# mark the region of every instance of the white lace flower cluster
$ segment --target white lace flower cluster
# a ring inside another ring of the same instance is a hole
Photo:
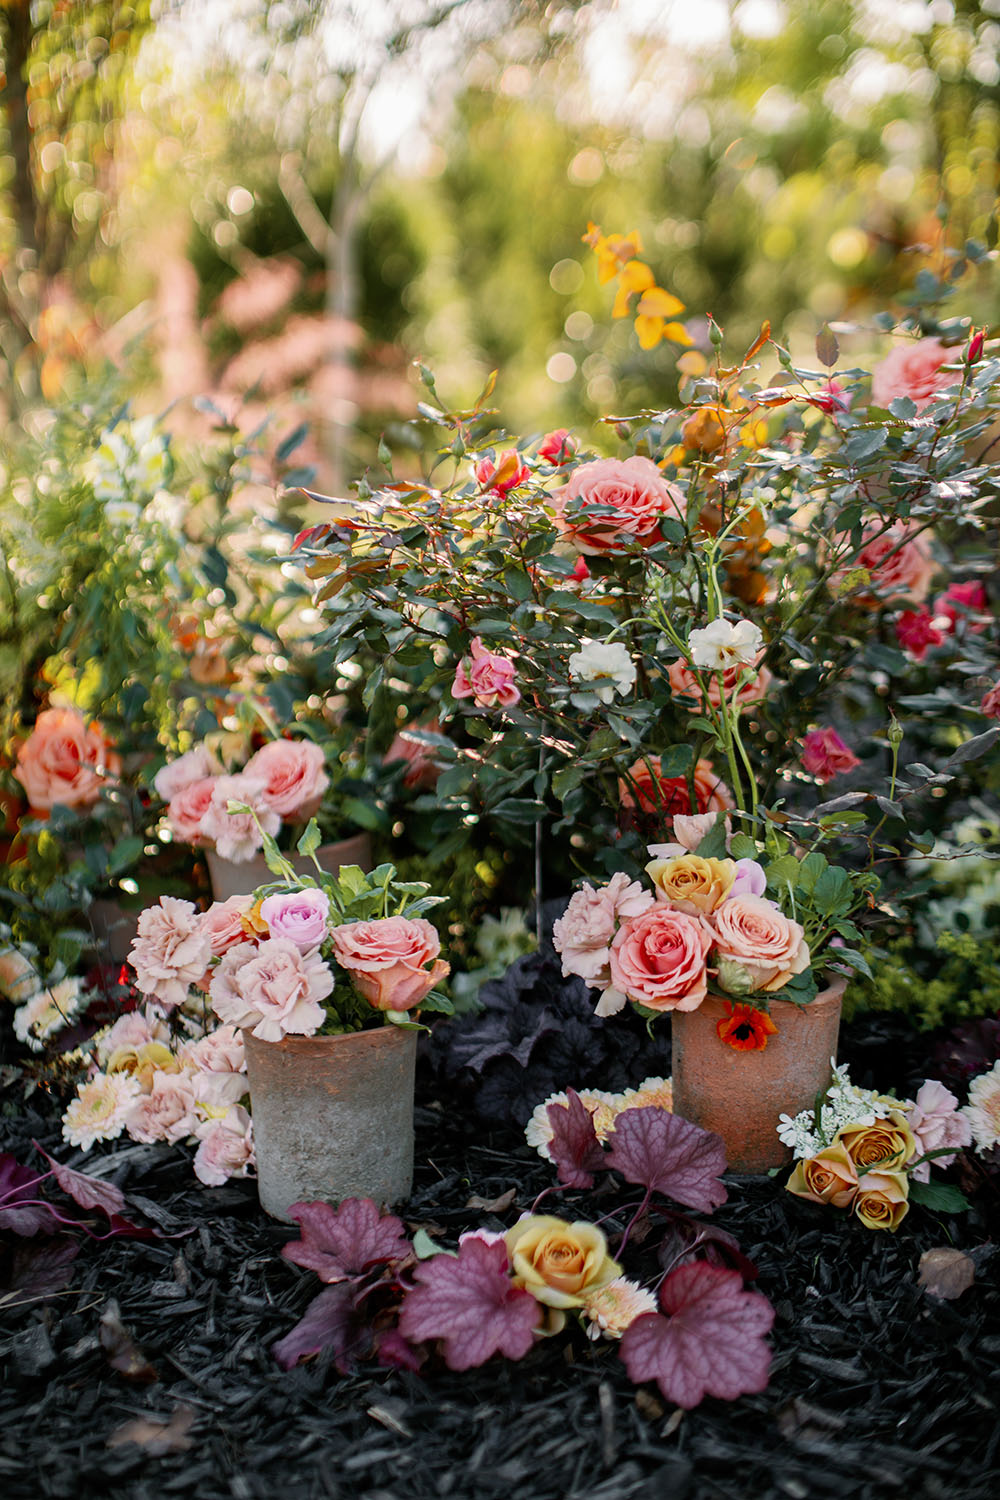
[[[890,1110],[901,1107],[901,1102],[851,1084],[846,1064],[837,1065],[832,1058],[834,1077],[820,1107],[818,1120],[814,1110],[807,1109],[792,1117],[783,1113],[779,1118],[778,1135],[782,1142],[791,1148],[795,1159],[804,1160],[813,1157],[834,1139],[840,1129],[847,1125],[866,1125],[889,1116]]]

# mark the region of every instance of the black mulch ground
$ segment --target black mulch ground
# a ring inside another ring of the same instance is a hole
[[[199,1500],[318,1497],[400,1500],[518,1495],[526,1500],[627,1500],[631,1497],[904,1500],[994,1500],[1000,1492],[1000,1295],[990,1241],[999,1238],[995,1193],[962,1219],[914,1209],[896,1236],[868,1232],[843,1216],[799,1203],[767,1180],[732,1179],[730,1200],[715,1216],[760,1267],[759,1287],[777,1307],[772,1381],[766,1392],[731,1404],[710,1400],[684,1415],[668,1408],[652,1388],[636,1393],[612,1346],[555,1340],[516,1364],[497,1362],[460,1376],[440,1369],[427,1376],[377,1370],[342,1379],[324,1357],[284,1374],[269,1353],[319,1288],[315,1278],[279,1258],[288,1233],[261,1215],[251,1183],[208,1191],[197,1184],[183,1148],[122,1146],[113,1179],[167,1227],[197,1226],[187,1238],[147,1242],[116,1240],[82,1249],[71,1288],[42,1305],[0,1312],[0,1497],[195,1497]],[[485,1217],[466,1206],[472,1195],[491,1201],[513,1187],[517,1197],[502,1220],[485,1216],[491,1228],[512,1222],[552,1180],[552,1169],[524,1146],[521,1132],[489,1135],[467,1118],[450,1117],[425,1087],[419,1101],[416,1188],[402,1217],[439,1226],[447,1242]],[[903,1088],[922,1075],[926,1044],[882,1018],[850,1027],[842,1048],[857,1081]],[[916,1283],[920,1254],[934,1245],[975,1250],[977,1281],[957,1302],[932,1299]],[[158,1376],[142,1385],[114,1372],[96,1334],[111,1298]],[[130,1418],[169,1419],[181,1408],[191,1446],[159,1457],[134,1443],[108,1447],[108,1438]],[[0,1116],[0,1146],[24,1159],[32,1136],[62,1156],[55,1115],[21,1110]],[[546,1210],[596,1218],[593,1203],[578,1195],[547,1201]]]

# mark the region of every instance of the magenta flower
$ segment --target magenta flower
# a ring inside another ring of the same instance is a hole
[[[512,661],[503,655],[489,651],[478,636],[471,641],[470,655],[459,662],[451,691],[456,699],[471,697],[479,707],[511,707],[520,700],[520,690],[515,686],[516,670]]]
[[[828,727],[811,730],[803,737],[801,763],[805,771],[825,783],[837,776],[855,769],[861,762],[849,749],[835,730]]]

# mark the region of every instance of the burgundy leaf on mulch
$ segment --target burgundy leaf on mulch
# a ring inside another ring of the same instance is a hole
[[[110,1299],[100,1321],[99,1339],[111,1367],[126,1378],[139,1384],[148,1384],[160,1379],[159,1374],[121,1320],[119,1307],[115,1299]]]
[[[757,1265],[743,1254],[735,1237],[716,1225],[694,1220],[680,1214],[673,1216],[672,1232],[662,1240],[658,1253],[658,1259],[662,1268],[671,1270],[698,1260],[738,1271],[745,1281],[755,1281],[759,1275]],[[631,1242],[636,1242],[634,1233]]]
[[[664,1396],[679,1407],[691,1410],[707,1395],[729,1400],[766,1388],[772,1353],[762,1339],[772,1326],[775,1310],[760,1293],[745,1290],[739,1273],[700,1262],[677,1269],[664,1281],[659,1300],[666,1314],[643,1314],[624,1333],[620,1352],[632,1381],[655,1380]]]
[[[289,1370],[301,1360],[328,1348],[332,1350],[337,1368],[343,1374],[350,1373],[355,1361],[370,1352],[373,1331],[357,1310],[355,1288],[344,1282],[324,1288],[308,1307],[302,1319],[281,1339],[272,1346],[272,1353],[282,1369]]]
[[[375,1344],[378,1363],[384,1367],[417,1371],[421,1368],[426,1358],[426,1352],[418,1346],[414,1346],[395,1328],[387,1328],[376,1334]]]
[[[301,1226],[302,1238],[285,1244],[281,1253],[288,1260],[315,1271],[324,1282],[335,1283],[360,1274],[373,1265],[402,1260],[410,1253],[410,1245],[402,1221],[391,1214],[382,1215],[372,1199],[347,1198],[336,1209],[322,1202],[296,1203],[287,1211]]]
[[[10,1307],[44,1299],[64,1289],[72,1278],[72,1265],[80,1248],[78,1242],[65,1235],[36,1244],[20,1246],[12,1257],[5,1285],[0,1285],[0,1306]]]
[[[720,1137],[658,1107],[627,1110],[616,1116],[613,1133],[609,1136],[610,1152],[606,1163],[623,1174],[626,1180],[658,1192],[687,1207],[709,1212],[727,1200],[727,1189],[719,1179],[726,1168],[725,1147]]]
[[[35,1142],[36,1147],[48,1162],[58,1186],[83,1209],[100,1208],[110,1219],[116,1215],[122,1215],[126,1207],[125,1195],[113,1184],[101,1181],[84,1173],[73,1170],[57,1161]]]
[[[549,1147],[550,1154],[558,1169],[558,1178],[563,1185],[576,1188],[590,1188],[594,1183],[593,1173],[609,1166],[607,1156],[596,1134],[593,1117],[574,1090],[567,1089],[568,1105],[550,1104],[546,1111],[553,1134]]]
[[[540,1308],[530,1293],[511,1284],[507,1249],[502,1243],[490,1244],[478,1238],[469,1238],[460,1245],[457,1257],[441,1254],[414,1267],[415,1286],[403,1300],[399,1329],[409,1341],[441,1340],[444,1357],[451,1370],[462,1371],[482,1364],[497,1352],[512,1360],[521,1359],[532,1346]]]
[[[52,1233],[57,1231],[62,1220],[51,1205],[38,1201],[37,1188],[43,1179],[38,1173],[21,1165],[11,1153],[0,1153],[0,1230],[8,1230],[19,1236],[30,1237],[40,1233]]]

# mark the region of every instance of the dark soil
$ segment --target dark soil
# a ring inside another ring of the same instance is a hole
[[[269,1352],[320,1288],[316,1278],[279,1257],[289,1232],[263,1217],[251,1182],[205,1190],[194,1180],[187,1149],[118,1144],[110,1177],[168,1233],[195,1226],[187,1237],[83,1245],[69,1289],[44,1302],[0,1311],[0,1494],[4,1499],[192,1496],[204,1500],[294,1500],[325,1496],[378,1500],[518,1496],[520,1500],[730,1500],[805,1500],[829,1496],[876,1500],[993,1500],[1000,1491],[1000,1300],[992,1248],[1000,1220],[995,1189],[986,1182],[969,1215],[953,1218],[915,1207],[896,1235],[872,1233],[844,1216],[796,1201],[771,1180],[732,1178],[729,1201],[715,1216],[759,1267],[758,1287],[776,1305],[772,1380],[766,1392],[730,1404],[709,1399],[691,1413],[672,1411],[652,1387],[636,1390],[612,1346],[575,1335],[539,1345],[519,1364],[497,1361],[463,1375],[436,1368],[422,1375],[372,1369],[344,1379],[323,1356],[284,1374]],[[419,1092],[416,1187],[402,1217],[440,1231],[446,1244],[474,1224],[509,1225],[553,1179],[553,1169],[525,1146],[520,1131],[488,1132],[469,1117],[448,1112],[428,1076]],[[856,1081],[904,1089],[924,1075],[928,1044],[884,1016],[849,1028],[842,1048]],[[0,1099],[0,1147],[28,1162],[33,1137],[64,1159],[55,1101],[22,1104],[22,1085],[11,1082]],[[934,1246],[958,1246],[975,1255],[977,1282],[954,1303],[931,1298],[917,1285],[919,1255]],[[110,1300],[148,1362],[141,1381],[115,1372],[97,1334]],[[109,1446],[109,1437],[133,1418],[165,1423],[179,1411],[190,1446],[160,1455],[132,1442]],[[546,1210],[586,1218],[608,1211],[585,1193],[546,1200]],[[474,1194],[489,1203],[513,1187],[517,1196],[501,1220],[466,1205]]]

